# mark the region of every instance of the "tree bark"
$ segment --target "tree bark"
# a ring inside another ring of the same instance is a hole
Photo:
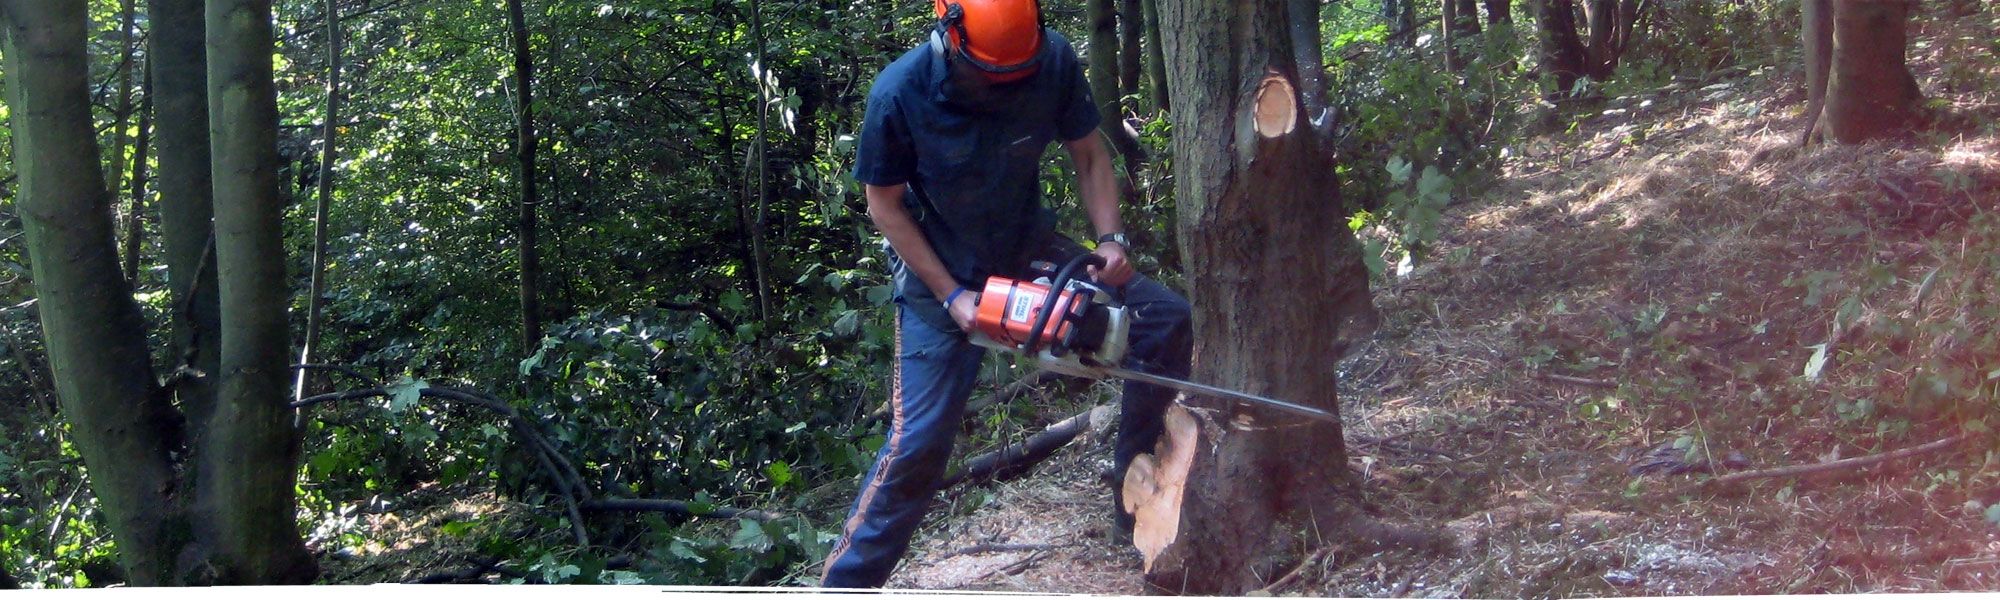
[[[17,210],[22,219],[48,356],[62,410],[114,536],[129,580],[138,586],[173,583],[174,561],[184,540],[184,522],[167,496],[178,480],[168,453],[177,449],[177,416],[155,387],[141,316],[120,269],[109,200],[89,108],[86,3],[37,0],[0,1],[8,104],[11,110],[14,167],[18,176]]]
[[[336,0],[327,0],[324,5],[328,68],[322,136],[322,150],[318,177],[308,295],[308,316],[298,364],[312,364],[321,332],[324,305],[328,223],[332,199],[340,88],[340,73],[342,66],[342,40],[339,28],[338,6]],[[303,399],[306,395],[309,370],[300,369],[295,377],[293,401]],[[531,353],[535,350],[529,347],[525,352]]]
[[[1140,91],[1143,68],[1142,40],[1144,36],[1144,14],[1142,0],[1119,0],[1118,11],[1118,24],[1120,37],[1119,66],[1119,88],[1121,95],[1129,97],[1138,95]]]
[[[1918,124],[1922,95],[1904,60],[1908,42],[1906,29],[1911,2],[1891,0],[1870,2],[1833,1],[1833,58],[1827,83],[1824,127],[1828,137],[1840,143],[1857,143],[1878,139],[1896,138],[1906,135]]]
[[[153,25],[149,57],[155,110],[164,117],[157,124],[159,213],[167,266],[167,281],[173,308],[170,314],[175,362],[204,375],[184,378],[172,389],[195,437],[200,437],[215,403],[214,375],[220,371],[220,311],[212,252],[213,216],[205,37],[203,0],[149,0],[148,13]]]
[[[1804,63],[1807,95],[1807,106],[1805,110],[1805,126],[1800,141],[1801,146],[1810,145],[1814,139],[1825,104],[1828,80],[1833,59],[1832,48],[1833,37],[1831,0],[1801,0],[1801,15],[1802,58]]]
[[[542,335],[538,287],[540,272],[536,238],[538,205],[536,165],[535,161],[537,141],[534,128],[532,59],[522,0],[507,0],[513,55],[516,98],[515,148],[518,166],[520,199],[518,220],[520,276],[520,304],[522,327],[522,353],[531,354],[539,347]]]
[[[1540,35],[1540,73],[1545,79],[1553,79],[1554,89],[1550,91],[1550,98],[1563,98],[1572,95],[1577,81],[1586,75],[1584,65],[1586,58],[1583,45],[1577,33],[1574,17],[1574,6],[1570,0],[1529,0],[1534,11]]]
[[[1485,0],[1484,4],[1489,25],[1512,24],[1513,20],[1511,9],[1513,0]]]
[[[271,0],[210,0],[206,9],[210,50],[208,57],[215,215],[215,252],[222,316],[219,400],[204,438],[197,440],[198,469],[210,473],[197,494],[205,536],[221,584],[295,584],[311,582],[317,570],[300,537],[296,521],[294,433],[285,391],[288,381],[288,291],[282,230],[284,199],[280,194],[276,140],[277,118]]]
[[[1162,49],[1159,16],[1159,0],[1143,0],[1143,17],[1146,29],[1147,61],[1148,77],[1152,85],[1154,108],[1158,111],[1163,112],[1171,110],[1169,90],[1167,84],[1166,65]]]
[[[1178,104],[1174,141],[1180,240],[1195,307],[1195,379],[1337,412],[1334,370],[1339,318],[1354,298],[1367,296],[1366,286],[1351,286],[1360,267],[1359,248],[1340,213],[1331,147],[1307,119],[1325,108],[1301,104],[1297,45],[1320,45],[1318,28],[1295,23],[1286,0],[1217,3],[1210,0],[1171,0],[1161,6],[1171,83]],[[1161,447],[1196,444],[1176,524],[1141,521],[1135,538],[1167,528],[1176,532],[1172,543],[1149,559],[1146,580],[1155,588],[1184,593],[1236,595],[1258,586],[1257,573],[1271,573],[1279,522],[1309,519],[1324,532],[1339,524],[1332,500],[1348,481],[1340,427],[1208,398],[1187,399],[1201,425],[1163,439]]]

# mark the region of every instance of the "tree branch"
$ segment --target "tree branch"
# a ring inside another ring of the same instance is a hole
[[[734,323],[713,306],[700,302],[678,302],[662,300],[656,301],[655,306],[662,309],[698,312],[710,320],[719,330],[734,332],[736,328]]]
[[[1814,464],[1796,465],[1778,468],[1733,473],[1704,482],[1703,486],[1712,487],[1761,478],[1791,477],[1835,470],[1853,469],[1890,461],[1910,458],[1950,448],[1974,438],[1973,433],[1962,433],[1955,436],[1909,448],[1865,456]]]
[[[1107,405],[1088,410],[1063,420],[1032,436],[1022,444],[1004,446],[998,450],[968,459],[962,470],[947,477],[939,484],[938,489],[947,489],[968,481],[988,479],[1002,481],[1018,477],[1071,441],[1088,427],[1091,414],[1099,409],[1110,410]]]

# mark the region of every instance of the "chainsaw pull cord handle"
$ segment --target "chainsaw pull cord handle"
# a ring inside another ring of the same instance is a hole
[[[1091,253],[1084,253],[1070,260],[1060,269],[1051,281],[1049,295],[1037,315],[1023,349],[1031,354],[1041,340],[1043,329],[1054,312],[1063,291],[1080,266],[1104,267],[1106,263],[1103,258]]]

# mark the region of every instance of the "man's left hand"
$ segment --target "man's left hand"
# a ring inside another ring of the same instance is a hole
[[[1090,273],[1096,281],[1114,287],[1123,286],[1136,274],[1127,260],[1125,248],[1120,244],[1113,242],[1106,242],[1098,245],[1094,253],[1105,260],[1104,268],[1090,267]]]

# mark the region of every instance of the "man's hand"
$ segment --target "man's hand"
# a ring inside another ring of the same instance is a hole
[[[1094,253],[1105,260],[1105,268],[1090,267],[1089,271],[1096,281],[1114,287],[1122,286],[1132,278],[1135,272],[1127,260],[1123,245],[1113,242],[1106,242],[1098,245]]]
[[[970,290],[960,293],[947,306],[947,310],[952,318],[962,330],[969,332],[973,331],[977,309],[976,301],[979,295]]]

